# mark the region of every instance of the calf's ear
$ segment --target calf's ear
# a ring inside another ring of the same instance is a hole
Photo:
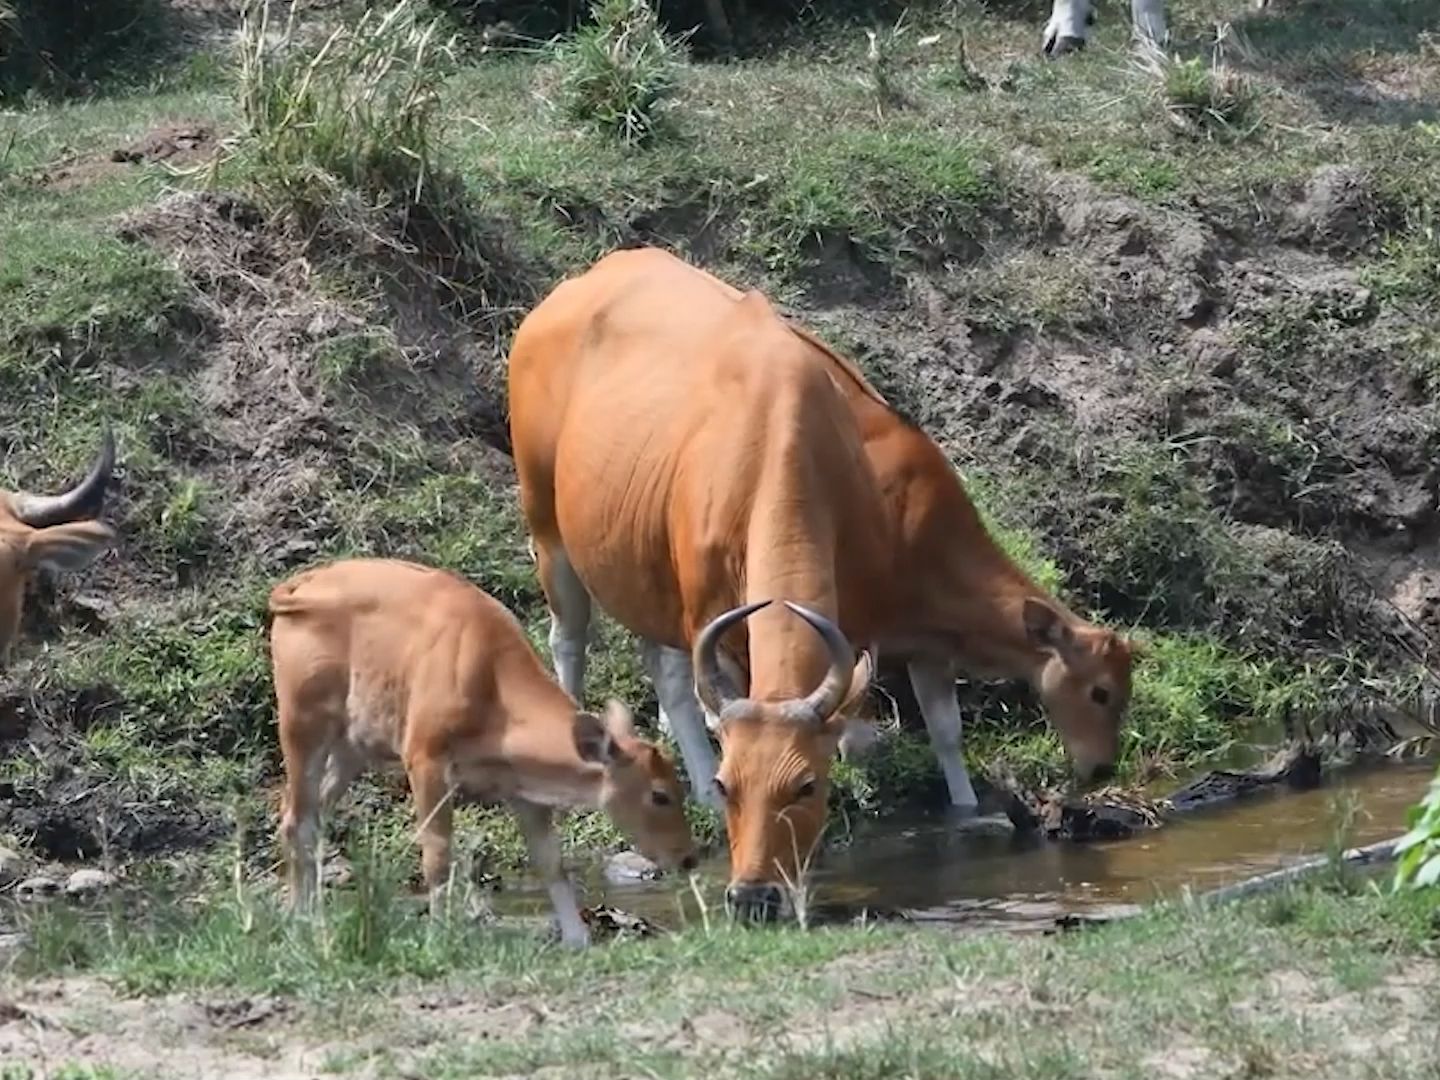
[[[587,762],[604,766],[608,766],[627,760],[628,757],[618,739],[610,709],[604,721],[589,712],[576,713],[573,723],[573,737],[576,750],[581,759]]]

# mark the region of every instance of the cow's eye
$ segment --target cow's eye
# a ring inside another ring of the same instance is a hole
[[[1092,700],[1098,705],[1104,706],[1108,704],[1110,700],[1110,692],[1105,687],[1097,686],[1092,688],[1090,695]]]
[[[797,801],[811,797],[816,792],[816,782],[812,779],[808,779],[800,785],[795,794],[795,800]]]
[[[719,777],[717,776],[713,778],[712,783],[722,798],[728,799],[729,793],[726,787]]]
[[[653,804],[658,807],[669,807],[672,803],[672,799],[669,793],[662,790],[656,790],[652,792],[651,799]]]

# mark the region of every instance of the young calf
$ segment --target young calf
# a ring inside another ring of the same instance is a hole
[[[600,807],[642,853],[666,867],[694,867],[693,841],[683,810],[683,791],[668,755],[635,734],[628,710],[612,700],[603,719],[577,709],[575,701],[551,679],[513,615],[497,601],[454,574],[394,559],[350,559],[300,573],[274,588],[269,599],[271,653],[278,707],[278,728],[287,777],[280,831],[292,908],[313,905],[320,815],[366,767],[399,760],[407,771],[420,830],[423,876],[435,911],[449,877],[454,795],[508,803],[518,816],[532,862],[546,881],[565,944],[584,945],[588,940],[552,827],[555,808]]]

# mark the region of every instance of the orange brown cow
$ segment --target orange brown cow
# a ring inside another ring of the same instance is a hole
[[[550,640],[557,674],[571,695],[581,698],[592,600],[642,639],[642,654],[698,797],[725,807],[731,857],[730,903],[763,914],[782,907],[782,883],[808,855],[823,821],[830,760],[848,723],[840,717],[869,681],[869,660],[862,657],[845,686],[850,640],[905,659],[955,806],[973,811],[976,799],[961,756],[955,673],[1030,679],[1083,779],[1110,773],[1130,689],[1132,646],[1123,637],[1081,619],[1039,588],[988,536],[957,475],[934,442],[898,415],[849,362],[782,318],[759,292],[742,292],[666,253],[642,248],[615,252],[557,288],[523,321],[511,349],[509,378],[511,430],[524,509],[551,615]],[[723,758],[717,771],[697,693],[717,728]]]
[[[440,907],[449,878],[453,803],[456,795],[509,805],[519,820],[532,862],[547,884],[565,944],[584,945],[589,937],[564,871],[551,817],[556,808],[602,808],[640,851],[665,867],[693,868],[695,861],[681,784],[667,753],[635,734],[628,710],[612,700],[602,718],[586,712],[551,678],[510,611],[476,587],[450,572],[392,559],[349,559],[299,573],[272,589],[270,644],[286,777],[280,836],[286,859],[290,904],[304,911],[314,905],[320,816],[370,766],[401,762],[408,776],[419,827],[423,874],[433,912]]]
[[[86,476],[73,488],[57,496],[0,491],[0,664],[4,661],[20,630],[25,589],[36,570],[44,566],[59,572],[73,572],[87,567],[114,544],[115,532],[99,519],[116,460],[113,435],[108,430]]]

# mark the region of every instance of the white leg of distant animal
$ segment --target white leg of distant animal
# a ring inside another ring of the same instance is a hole
[[[955,692],[955,673],[952,664],[942,661],[919,660],[908,663],[908,670],[915,695],[928,730],[933,747],[946,779],[952,805],[958,809],[971,811],[978,810],[978,800],[964,763],[962,752],[962,720]]]
[[[1058,57],[1084,48],[1088,39],[1089,27],[1093,19],[1091,0],[1053,0],[1052,14],[1044,32],[1043,51],[1047,56]]]
[[[565,690],[579,702],[583,703],[584,684],[592,605],[591,597],[561,548],[548,548],[536,558],[551,614],[549,641],[557,679]]]
[[[579,949],[589,944],[590,936],[581,916],[573,886],[564,871],[559,840],[553,829],[551,808],[518,800],[512,804],[524,836],[532,865],[545,882],[560,929],[562,944]]]
[[[642,640],[641,647],[642,661],[655,687],[660,707],[660,725],[678,744],[694,797],[703,804],[723,810],[723,802],[713,782],[717,765],[702,707],[695,695],[693,666],[689,654],[682,650]]]
[[[1167,37],[1165,10],[1165,0],[1132,0],[1132,25],[1135,38],[1159,45],[1164,45]]]

